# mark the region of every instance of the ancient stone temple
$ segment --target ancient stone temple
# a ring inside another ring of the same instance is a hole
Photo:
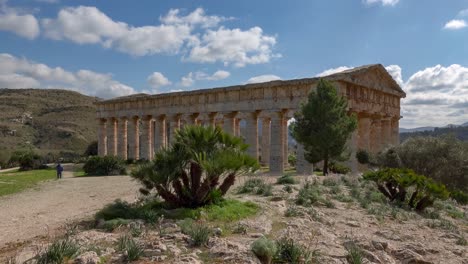
[[[99,155],[114,155],[127,159],[152,159],[155,151],[170,144],[176,131],[186,124],[220,126],[227,132],[244,138],[249,147],[249,154],[258,158],[262,165],[269,166],[271,174],[282,174],[287,163],[288,147],[288,121],[299,108],[310,92],[316,88],[318,78],[309,78],[305,79],[283,80],[218,88],[150,95],[139,94],[97,102],[97,116],[99,124],[98,139],[98,147]],[[355,113],[358,117],[358,128],[354,133],[348,143],[353,156],[358,149],[378,152],[388,145],[399,144],[400,99],[405,97],[405,93],[389,74],[382,65],[369,65],[322,77],[333,82],[339,93],[348,99],[349,113]],[[310,173],[311,166],[303,158],[304,149],[300,144],[297,148],[297,173]],[[358,167],[353,157],[350,163],[354,170]],[[245,128],[242,136],[240,132],[241,121]]]

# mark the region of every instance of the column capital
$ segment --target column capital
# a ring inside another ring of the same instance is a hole
[[[220,113],[222,114],[224,118],[233,118],[238,117],[236,116],[240,113],[237,111],[234,111],[230,112],[224,112]]]

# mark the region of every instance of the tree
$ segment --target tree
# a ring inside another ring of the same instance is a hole
[[[320,79],[318,83],[316,91],[312,91],[309,95],[307,103],[302,105],[300,110],[294,115],[295,121],[292,128],[292,134],[295,139],[304,146],[305,152],[305,159],[312,163],[323,161],[323,173],[327,175],[329,162],[333,159],[339,159],[346,149],[346,143],[350,136],[357,126],[357,121],[356,117],[347,113],[347,100],[343,97],[338,95],[335,87],[328,81]]]
[[[98,142],[96,141],[92,141],[87,147],[87,148],[84,153],[84,156],[88,157],[89,156],[94,156],[98,155]]]
[[[186,126],[177,132],[175,141],[169,148],[159,151],[152,162],[142,165],[132,173],[132,177],[141,182],[145,188],[139,190],[144,194],[149,194],[152,190],[156,190],[159,196],[163,198],[169,207],[175,208],[182,207],[195,208],[215,202],[225,195],[229,188],[233,185],[238,174],[258,168],[257,160],[246,154],[247,146],[240,138],[225,133],[218,127]]]

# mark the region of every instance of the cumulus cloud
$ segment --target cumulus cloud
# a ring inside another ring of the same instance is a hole
[[[451,20],[444,25],[444,29],[452,30],[456,30],[461,29],[467,27],[467,24],[465,20],[459,19],[454,19],[452,20]]]
[[[76,72],[67,71],[60,67],[53,68],[44,64],[33,62],[23,58],[18,58],[9,54],[0,54],[0,88],[63,88],[72,90],[89,95],[104,98],[108,98],[132,94],[136,91],[131,87],[114,80],[110,74],[99,73],[88,70],[80,70]]]
[[[149,77],[148,75],[147,81],[150,86],[153,90],[153,92],[157,92],[160,87],[170,85],[171,83],[162,73],[158,72],[153,72]]]
[[[265,74],[267,75],[263,75],[255,76],[247,80],[247,83],[259,83],[272,81],[276,80],[280,80],[282,79],[278,76],[270,74]]]
[[[54,19],[42,19],[41,24],[45,31],[45,37],[57,40],[66,40],[81,44],[98,44],[106,48],[112,48],[136,56],[159,54],[184,54],[184,58],[189,61],[203,63],[221,62],[227,65],[231,64],[240,67],[250,64],[268,63],[272,58],[281,56],[278,54],[274,54],[272,50],[276,42],[276,37],[265,35],[260,27],[254,27],[248,30],[242,30],[237,28],[229,29],[222,26],[215,30],[209,28],[218,27],[220,23],[229,19],[225,17],[213,15],[206,15],[202,8],[198,8],[184,17],[179,9],[172,9],[164,16],[160,17],[161,24],[136,27],[120,21],[115,21],[95,7],[85,6],[63,8]]]
[[[260,27],[254,27],[245,31],[238,29],[229,29],[221,27],[216,30],[209,30],[202,36],[200,40],[195,41],[188,57],[189,61],[204,63],[222,62],[226,65],[232,64],[237,67],[242,67],[248,64],[257,64],[269,62],[273,58],[282,56],[279,54],[274,54],[272,49],[276,42],[276,37],[265,35]]]
[[[185,87],[189,87],[192,86],[195,82],[196,81],[200,80],[209,81],[215,81],[225,79],[229,77],[230,76],[230,72],[222,70],[219,70],[210,75],[204,72],[200,71],[194,72],[190,72],[185,76],[181,78],[180,86],[181,85]]]
[[[431,125],[443,126],[450,123],[455,124],[466,122],[468,118],[468,113],[459,109],[468,107],[468,68],[462,66],[457,64],[454,64],[446,67],[438,65],[424,69],[415,73],[405,82],[404,86],[407,96],[402,102],[402,106],[404,118],[401,120],[402,126],[413,127]]]
[[[371,5],[372,4],[382,4],[384,6],[392,6],[396,5],[399,1],[400,0],[363,0],[365,4]]]
[[[0,1],[0,30],[13,32],[16,35],[30,39],[34,39],[39,35],[40,31],[38,20],[31,14],[22,14],[19,9],[11,8],[6,6],[6,1]]]
[[[404,85],[403,84],[402,74],[402,70],[400,66],[396,65],[390,65],[385,67],[387,71],[400,86]],[[344,71],[354,68],[355,67],[345,66],[338,66],[340,67],[332,68],[328,69],[314,76],[318,77],[322,77],[330,75]]]

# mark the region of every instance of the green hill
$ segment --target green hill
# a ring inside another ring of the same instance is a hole
[[[421,136],[425,137],[430,136],[435,137],[445,135],[452,135],[460,140],[464,141],[468,141],[468,126],[463,125],[459,126],[442,127],[440,128],[437,127],[433,129],[435,130],[429,131],[424,131],[410,132],[400,133],[400,141],[402,142],[411,137],[416,137]]]
[[[39,89],[0,89],[0,155],[4,158],[15,150],[31,146],[43,155],[50,153],[68,152],[83,153],[89,143],[97,138],[96,108],[93,104],[98,98],[86,96],[76,92],[65,90]]]

